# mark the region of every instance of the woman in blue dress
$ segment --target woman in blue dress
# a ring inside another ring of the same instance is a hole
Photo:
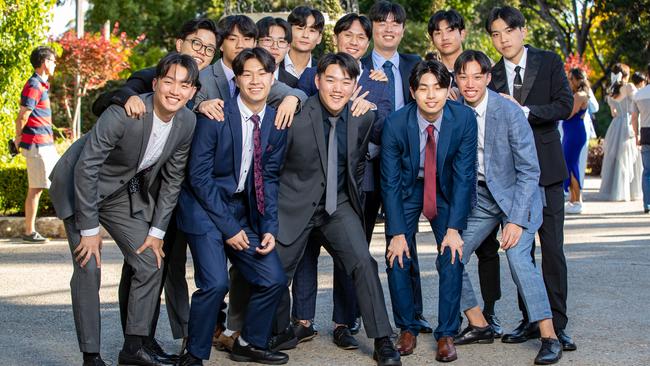
[[[588,104],[590,86],[585,72],[578,68],[572,68],[568,74],[568,79],[574,95],[574,103],[572,112],[569,118],[562,123],[563,133],[562,145],[567,166],[569,170],[569,178],[565,180],[564,185],[565,192],[569,191],[569,200],[565,207],[565,212],[571,214],[578,214],[582,212],[581,188],[580,179],[580,153],[587,141],[587,137],[583,120]]]

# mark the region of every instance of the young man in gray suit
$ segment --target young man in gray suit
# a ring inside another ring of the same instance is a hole
[[[467,229],[462,234],[464,245],[462,260],[465,265],[469,262],[471,255],[494,229],[502,225],[501,249],[505,249],[513,279],[525,302],[529,321],[538,321],[542,339],[542,345],[534,364],[555,364],[562,356],[562,347],[553,329],[553,318],[541,274],[530,255],[536,232],[542,221],[543,198],[539,182],[540,170],[532,131],[523,112],[517,105],[487,88],[491,80],[491,63],[487,55],[479,51],[466,50],[457,58],[454,67],[456,81],[465,104],[472,108],[477,117],[478,137],[478,171],[477,202],[468,219]],[[468,319],[470,325],[454,338],[454,344],[459,345],[475,343],[492,343],[495,335],[477,303],[466,268],[463,275],[461,307]],[[461,292],[460,286],[455,290]]]
[[[58,217],[63,219],[74,262],[71,284],[73,311],[80,349],[84,354],[84,366],[105,365],[99,354],[100,346],[100,325],[99,298],[102,238],[99,233],[100,224],[104,226],[124,254],[126,263],[134,269],[129,297],[124,346],[119,355],[119,364],[160,365],[161,361],[143,344],[150,332],[162,279],[163,238],[179,194],[196,120],[195,115],[184,106],[196,92],[198,84],[198,66],[190,56],[173,53],[164,57],[157,66],[152,94],[141,96],[146,107],[144,118],[140,120],[128,117],[123,107],[112,105],[100,117],[91,131],[71,146],[56,166],[51,176],[52,183],[51,196]]]

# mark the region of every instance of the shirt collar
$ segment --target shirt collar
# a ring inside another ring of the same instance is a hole
[[[166,123],[159,118],[155,112],[154,110],[153,113],[153,123],[156,124],[163,126],[171,126],[172,122],[174,121],[174,117],[168,122]]]
[[[45,79],[35,72],[32,77],[36,78],[37,80],[47,88],[49,88],[49,83]]]
[[[383,66],[386,61],[390,61],[393,65],[395,68],[399,70],[399,54],[397,51],[393,53],[393,55],[388,59],[385,58],[378,53],[373,49],[372,54],[371,52],[373,63],[379,67],[383,67]]]
[[[275,80],[279,80],[279,67],[276,67],[275,71],[274,72],[274,78]]]
[[[479,117],[483,118],[485,115],[487,109],[489,94],[489,93],[486,89],[486,92],[482,101],[475,107],[470,106],[465,100],[465,105],[473,109],[476,114],[478,114]]]
[[[294,64],[291,59],[289,55],[289,52],[287,52],[286,56],[285,54],[284,62],[285,68],[290,68],[295,70],[295,68]],[[308,68],[312,66],[312,57],[311,54],[308,62],[307,67]]]
[[[234,72],[231,68],[227,67],[223,61],[223,58],[221,58],[220,61],[225,74],[226,78],[228,81],[232,80],[235,76]]]
[[[515,64],[508,60],[504,58],[504,62],[506,69],[508,73],[514,72],[515,67],[518,66],[525,70],[526,69],[527,53],[527,48],[528,47],[524,46],[524,51],[520,60],[518,64]]]
[[[243,102],[241,99],[241,95],[237,95],[237,102],[241,115],[244,119],[244,121],[248,121],[254,114]],[[266,104],[259,113],[257,113],[260,119],[260,124],[263,119],[265,114],[266,106]]]
[[[423,117],[418,109],[416,113],[418,122],[419,129],[421,134],[426,132],[427,127],[432,124],[429,122]],[[443,117],[443,113],[442,112],[437,120],[433,123],[435,130],[440,131],[441,123]]]

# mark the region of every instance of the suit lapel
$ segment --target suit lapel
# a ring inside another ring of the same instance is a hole
[[[361,61],[362,64],[364,69],[370,70],[374,69],[374,67],[371,54],[368,54],[368,55],[362,58]]]
[[[420,146],[419,129],[417,117],[417,106],[413,105],[413,108],[409,111],[409,115],[406,124],[408,140],[408,145],[410,149],[411,162],[412,166],[412,170],[416,177],[419,172],[420,162]]]
[[[226,77],[225,72],[222,66],[221,59],[219,59],[213,66],[214,75],[217,88],[219,92],[222,97],[221,99],[225,102],[231,99],[229,83]]]
[[[238,185],[239,183],[239,173],[241,169],[242,141],[242,128],[241,115],[237,104],[234,100],[230,106],[227,117],[228,123],[231,131],[233,148],[233,156],[235,177]],[[213,123],[219,123],[218,121]]]
[[[324,174],[327,172],[326,168],[327,162],[327,158],[325,144],[325,139],[323,127],[323,119],[319,103],[311,103],[311,109],[309,113],[310,119],[311,120],[317,146],[319,153],[321,164]]]
[[[526,67],[524,73],[524,78],[522,90],[522,105],[525,105],[525,102],[534,84],[539,68],[541,61],[540,55],[535,48],[526,45],[527,49],[527,54]]]
[[[143,129],[142,142],[139,155],[138,162],[138,168],[141,163],[144,156],[149,139],[151,134],[153,121],[153,113],[154,115],[153,106],[153,94],[151,94],[146,97],[145,102],[146,112],[143,118]]]
[[[274,122],[273,117],[271,112],[272,110],[267,106],[266,106],[265,114],[261,124],[261,151],[263,155],[266,150],[271,130],[273,128]]]
[[[492,156],[492,147],[498,143],[497,138],[497,125],[498,121],[497,118],[501,115],[500,104],[498,101],[499,95],[488,90],[488,102],[485,119],[484,133],[483,148],[484,146],[483,164],[486,176],[487,176],[489,167],[488,161],[489,162]]]
[[[454,117],[452,116],[451,109],[445,104],[440,130],[438,136],[436,158],[436,166],[438,175],[442,176],[447,152],[449,147],[452,133],[452,131],[454,128]]]
[[[492,70],[492,81],[494,89],[497,93],[501,93],[510,94],[507,84],[507,76],[505,70],[505,65],[503,57],[495,65]]]
[[[359,128],[360,124],[353,122],[352,114],[350,110],[351,103],[348,103],[346,114],[346,118],[347,142],[347,159],[348,169],[350,176],[353,176],[356,170],[352,166],[352,158],[351,153],[357,150],[357,143]],[[351,181],[354,182],[354,180]]]
[[[408,64],[407,59],[400,54],[399,71],[401,76],[402,82],[402,87],[404,98],[404,102],[407,103],[410,99],[409,80],[409,76],[411,72],[412,67]]]

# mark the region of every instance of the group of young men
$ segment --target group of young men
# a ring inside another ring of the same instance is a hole
[[[374,339],[373,357],[379,365],[402,365],[401,357],[414,353],[419,333],[433,333],[437,342],[436,361],[447,362],[457,360],[456,345],[494,342],[516,343],[542,338],[535,364],[553,364],[576,346],[565,331],[567,282],[563,243],[563,180],[567,177],[557,124],[571,112],[572,97],[560,57],[525,44],[525,19],[519,10],[509,7],[493,8],[485,27],[502,58],[494,65],[482,51],[462,50],[465,28],[462,17],[454,9],[435,12],[429,23],[429,34],[441,61],[396,52],[406,27],[406,13],[398,3],[375,2],[367,17],[352,13],[344,16],[333,26],[337,51],[314,60],[311,52],[322,41],[325,20],[318,10],[303,5],[294,9],[286,20],[267,17],[256,23],[244,15],[226,16],[217,23],[201,18],[185,23],[176,41],[176,52],[166,55],[156,67],[135,72],[121,89],[101,95],[92,108],[99,118],[92,130],[69,148],[52,172],[51,196],[58,216],[64,219],[75,267],[71,283],[74,318],[84,365],[105,365],[100,355],[99,295],[102,241],[98,225],[104,226],[125,255],[118,297],[125,341],[118,360],[120,365],[202,365],[210,356],[213,344],[236,361],[283,364],[290,358],[284,351],[316,337],[314,325],[319,254],[322,246],[334,257],[333,342],[342,349],[356,349],[361,317],[367,336]],[[424,317],[416,237],[421,214],[430,223],[438,250],[439,303],[435,330]],[[504,334],[494,309],[500,297],[499,249],[504,249],[518,293],[523,320],[512,333]],[[385,214],[386,264],[394,322],[400,334],[394,343],[377,264],[368,250],[380,204]],[[154,339],[163,288],[173,336],[185,339],[182,355],[167,354]],[[465,267],[476,251],[484,306],[481,310]],[[189,300],[185,273],[187,245],[192,253],[197,290]],[[543,272],[534,264],[535,232],[540,236]],[[461,330],[461,311],[469,324]],[[375,47],[364,57],[372,39]],[[222,57],[212,63],[218,49]]]

